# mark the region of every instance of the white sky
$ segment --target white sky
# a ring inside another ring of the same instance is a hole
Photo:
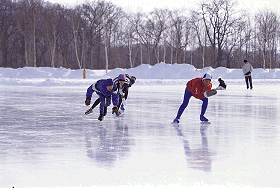
[[[110,1],[114,4],[119,6],[123,8],[125,12],[149,12],[153,10],[155,8],[166,8],[171,10],[173,9],[180,8],[178,9],[183,8],[183,7],[187,9],[195,7],[198,2],[202,2],[199,0],[107,0],[105,1]],[[256,12],[260,9],[267,8],[272,10],[280,14],[280,0],[235,0],[238,1],[240,5],[239,6],[251,12]],[[57,3],[72,6],[79,4],[84,0],[44,0],[54,3]],[[85,0],[84,1],[88,1],[89,0]]]

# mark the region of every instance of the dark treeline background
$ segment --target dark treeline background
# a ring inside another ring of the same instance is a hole
[[[112,69],[117,67],[124,68],[134,67],[144,63],[153,65],[160,62],[181,64],[186,63],[191,64],[198,68],[209,66],[215,67],[240,68],[244,59],[250,60],[255,68],[279,68],[280,61],[278,52],[279,36],[279,16],[270,10],[261,10],[253,15],[245,11],[237,10],[234,0],[213,0],[199,3],[195,10],[179,10],[157,9],[149,13],[126,13],[119,7],[111,3],[101,0],[84,3],[72,8],[68,8],[59,4],[54,4],[40,0],[1,0],[0,5],[0,66],[16,68],[27,66],[38,67],[62,67],[74,69]]]

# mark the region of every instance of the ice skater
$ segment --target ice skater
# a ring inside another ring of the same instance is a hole
[[[252,83],[252,79],[251,74],[253,70],[253,68],[251,64],[247,62],[249,61],[245,60],[243,62],[245,63],[242,68],[244,76],[245,76],[245,80],[247,87],[248,90],[249,88],[249,83],[250,85],[250,89],[253,89]]]
[[[225,90],[226,89],[226,85],[224,81],[225,80],[223,80],[220,78],[218,79],[219,85],[216,89],[217,90]]]
[[[182,104],[179,109],[176,118],[172,121],[175,123],[179,123],[179,120],[181,116],[185,109],[188,105],[190,98],[193,96],[198,99],[202,100],[202,102],[203,102],[200,116],[200,120],[203,122],[208,122],[208,120],[204,115],[206,111],[208,104],[208,97],[209,97],[217,93],[217,91],[215,90],[211,90],[212,86],[212,85],[211,81],[212,77],[209,73],[207,73],[201,78],[196,78],[191,80],[187,82],[187,86],[185,90],[184,99]]]
[[[124,110],[123,100],[127,100],[129,87],[130,87],[135,83],[136,79],[136,77],[128,75],[129,74],[121,74],[113,80],[116,85],[118,90],[119,96],[118,108],[122,110]]]
[[[118,97],[119,97],[116,85],[114,84],[112,79],[103,79],[99,80],[90,86],[87,90],[85,103],[87,106],[90,105],[93,92],[97,92],[95,93],[99,96],[100,108],[100,114],[98,118],[99,121],[102,121],[104,117],[107,113],[107,107],[110,106],[112,100],[114,106],[112,112],[116,114],[116,116],[119,116],[120,114],[117,106],[118,104]]]
[[[128,96],[128,88],[132,86],[135,82],[136,81],[136,77],[132,76],[130,76],[127,74],[121,74],[113,80],[114,84],[116,85],[119,97],[117,108],[118,106],[118,109],[125,110],[123,104],[123,99],[125,99],[126,100]],[[87,115],[91,113],[92,113],[93,109],[100,103],[100,98],[97,98],[93,104],[90,109],[89,109],[84,113]]]

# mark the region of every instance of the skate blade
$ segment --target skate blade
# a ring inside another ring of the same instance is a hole
[[[87,115],[93,112],[93,109],[89,109],[84,113]]]
[[[211,124],[211,122],[209,121],[201,121],[201,124]]]

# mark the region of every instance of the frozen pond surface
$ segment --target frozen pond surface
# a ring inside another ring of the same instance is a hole
[[[179,127],[169,124],[174,118],[183,99],[185,85],[169,86],[133,86],[129,94],[125,112],[122,117],[114,118],[109,111],[101,124],[97,119],[99,110],[95,109],[93,113],[87,116],[83,113],[89,108],[84,105],[86,86],[66,87],[0,86],[0,187],[84,187],[225,187],[280,187],[280,134],[279,130],[280,92],[279,85],[255,85],[253,90],[246,90],[244,85],[230,85],[227,91],[219,91],[217,95],[210,98],[208,108],[205,116],[211,121],[210,125],[200,124],[199,117],[202,101],[192,98],[181,118]]]

